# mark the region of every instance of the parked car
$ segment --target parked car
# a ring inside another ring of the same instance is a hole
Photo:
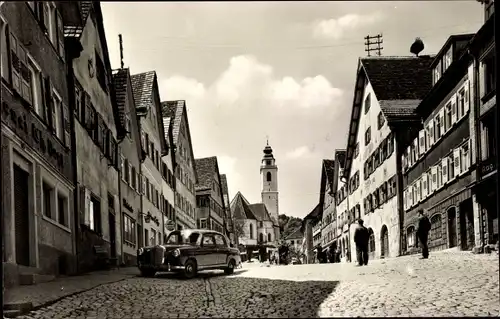
[[[152,277],[158,272],[176,272],[181,273],[187,278],[193,278],[200,271],[206,270],[221,269],[227,274],[232,274],[235,268],[241,266],[241,262],[240,253],[238,249],[230,247],[228,238],[220,233],[215,231],[207,230],[185,229],[186,230],[174,231],[169,234],[166,244],[141,248],[137,252],[137,259],[138,267],[144,277]]]

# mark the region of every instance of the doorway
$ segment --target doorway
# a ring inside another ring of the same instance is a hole
[[[460,232],[461,246],[461,250],[471,250],[474,248],[475,242],[474,226],[473,213],[472,201],[469,199],[460,204]]]
[[[447,213],[448,219],[448,231],[449,247],[447,248],[453,248],[457,246],[457,233],[456,208],[454,207],[450,207],[452,208],[449,208]]]
[[[14,201],[15,223],[15,245],[16,263],[25,266],[30,266],[30,250],[29,211],[29,173],[24,170],[19,166],[14,164]]]
[[[117,253],[116,248],[116,227],[115,222],[116,224],[116,219],[115,214],[111,213],[108,213],[109,228],[110,240],[110,256],[112,259],[116,258]]]
[[[388,230],[386,225],[383,225],[381,232],[381,258],[384,258],[389,257],[389,245]]]

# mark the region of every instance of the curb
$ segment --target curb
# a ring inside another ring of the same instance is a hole
[[[27,314],[33,311],[36,311],[42,308],[48,307],[66,298],[74,296],[94,289],[103,285],[115,283],[123,281],[128,279],[134,276],[127,276],[126,278],[122,278],[117,280],[107,282],[95,285],[95,286],[78,291],[59,297],[55,299],[44,302],[36,306],[31,306],[30,309],[26,308],[18,310],[17,314],[16,314],[7,318],[15,318],[15,317]],[[19,304],[4,304],[3,309],[8,308]]]

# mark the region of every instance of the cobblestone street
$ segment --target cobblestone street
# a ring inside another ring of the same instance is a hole
[[[195,280],[183,280],[171,275],[161,275],[153,279],[137,277],[129,278],[115,283],[105,284],[88,291],[65,298],[48,307],[37,310],[19,318],[113,318],[230,317],[321,317],[344,316],[496,316],[500,315],[499,288],[499,260],[497,254],[485,255],[441,252],[432,254],[429,260],[419,260],[417,256],[372,261],[368,267],[356,267],[352,264],[326,264],[283,266],[263,266],[256,263],[247,265],[232,276],[225,276],[220,272],[200,274]]]

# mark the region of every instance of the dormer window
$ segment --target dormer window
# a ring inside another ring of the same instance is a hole
[[[439,80],[441,76],[441,62],[439,62],[435,67],[433,71],[433,85],[437,83]]]
[[[452,62],[453,58],[453,53],[452,49],[453,47],[451,46],[446,53],[443,59],[444,64],[443,65],[443,72],[444,72],[448,69]]]

